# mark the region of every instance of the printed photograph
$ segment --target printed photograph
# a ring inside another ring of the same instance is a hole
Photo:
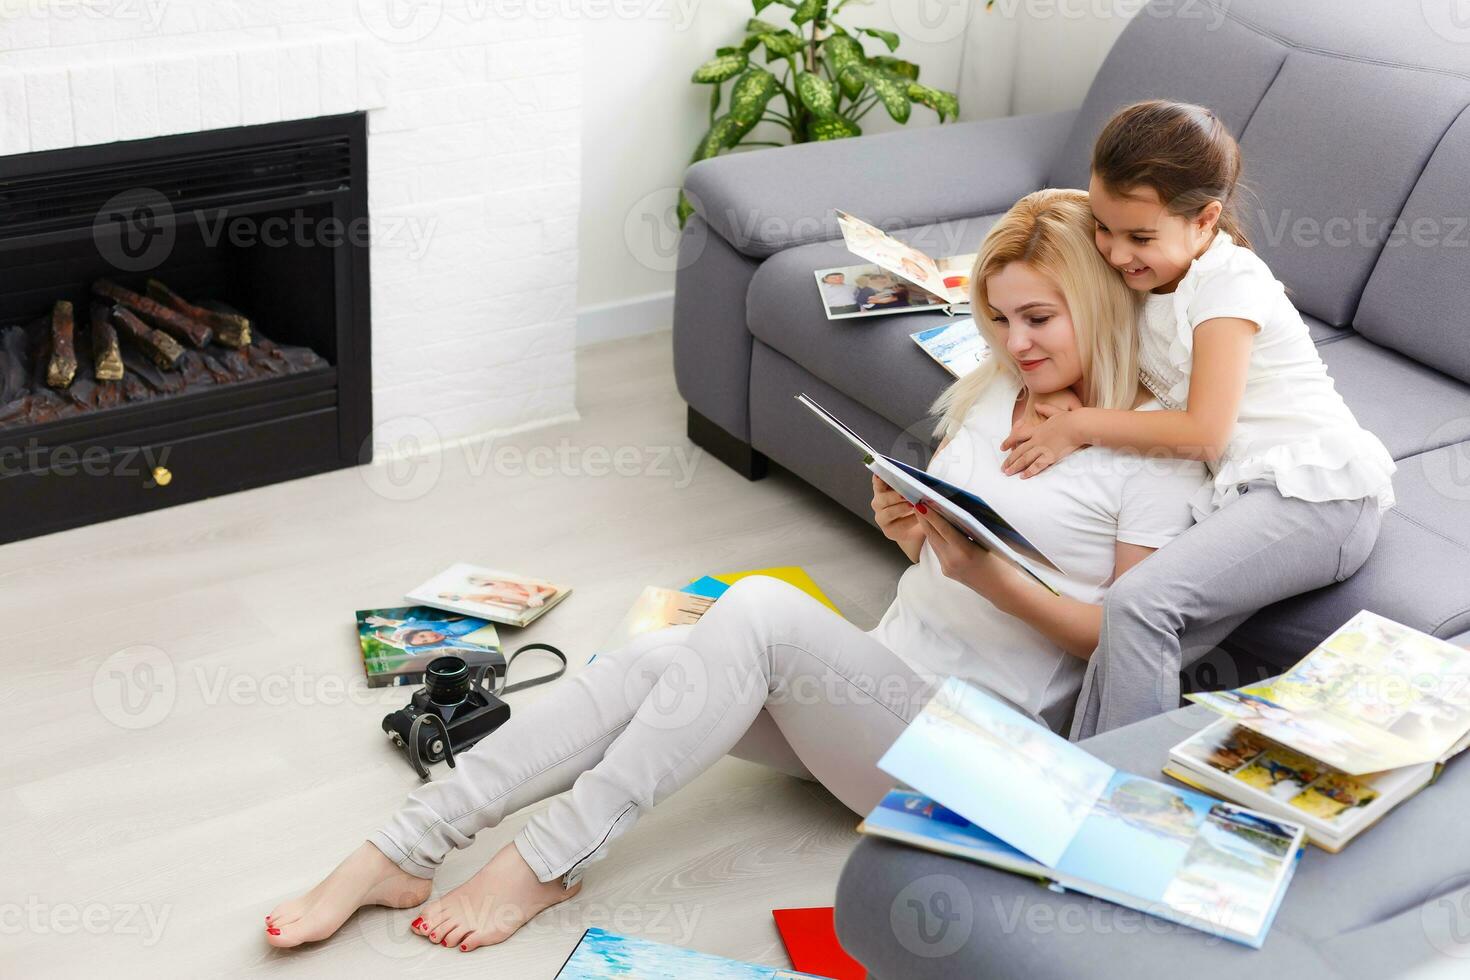
[[[1379,797],[1379,793],[1366,783],[1354,777],[1337,773],[1326,773],[1303,792],[1290,800],[1290,805],[1307,815],[1326,820],[1336,820],[1344,814],[1367,806]]]

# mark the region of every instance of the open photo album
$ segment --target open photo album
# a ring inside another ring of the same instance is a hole
[[[1435,779],[1446,762],[1470,745],[1470,651],[1363,610],[1357,614],[1285,674],[1264,683],[1227,691],[1188,696],[1225,716],[1172,748],[1164,772],[1180,781],[1231,800],[1305,824],[1312,843],[1334,853]]]
[[[875,226],[837,210],[838,222],[848,249],[869,263],[820,269],[814,272],[826,316],[831,319],[872,316],[926,309],[958,313],[968,309],[970,276],[976,253],[954,255],[937,259],[892,237]]]
[[[877,451],[850,428],[802,392],[796,398],[831,427],[857,450],[868,469],[912,503],[924,502],[933,506],[973,542],[991,551],[1033,578],[1055,594],[1059,591],[1051,579],[1061,577],[1062,571],[1053,561],[983,499],[934,475]]]
[[[1298,824],[1113,768],[975,686],[952,678],[943,686],[879,761],[879,767],[906,785],[890,792],[859,826],[861,832],[1026,875],[1256,948],[1262,945],[1297,866],[1306,831]]]
[[[1354,616],[1287,672],[1263,683],[1229,691],[1189,694],[1188,698],[1273,741],[1345,773],[1359,775],[1443,761],[1464,747],[1470,728],[1470,651],[1365,610]]]

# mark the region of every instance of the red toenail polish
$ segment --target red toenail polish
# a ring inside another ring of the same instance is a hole
[[[437,939],[437,935],[436,934],[431,932],[430,935],[431,940],[436,939]]]
[[[447,938],[446,940],[442,940],[440,944],[445,947],[447,948]]]
[[[268,929],[268,934],[273,935],[280,935],[281,930],[273,927]]]
[[[467,945],[461,945],[460,948],[461,951],[468,951],[468,948],[469,949]]]
[[[416,928],[420,926],[422,922],[422,917],[415,919],[411,925],[411,927]]]

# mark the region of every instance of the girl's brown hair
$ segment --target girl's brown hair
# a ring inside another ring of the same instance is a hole
[[[1237,211],[1241,185],[1242,157],[1239,145],[1218,117],[1208,108],[1194,104],[1154,100],[1129,105],[1114,116],[1098,138],[1093,152],[1092,173],[1112,192],[1126,197],[1143,188],[1152,189],[1171,214],[1193,219],[1212,201],[1219,201],[1223,209],[1217,225],[1243,247],[1250,247],[1249,237]]]

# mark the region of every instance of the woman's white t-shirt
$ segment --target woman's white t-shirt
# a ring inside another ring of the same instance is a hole
[[[982,497],[1057,564],[1065,575],[1055,583],[1061,593],[1088,603],[1099,604],[1113,577],[1118,541],[1158,549],[1193,524],[1189,501],[1208,480],[1201,463],[1094,447],[1084,448],[1027,481],[1001,472],[1007,454],[998,448],[1013,426],[1012,414],[1020,383],[1002,374],[985,389],[970,410],[959,433],[932,458],[927,470]],[[903,573],[893,602],[871,633],[923,676],[964,678],[985,688],[1058,731],[1071,715],[1085,665],[1026,623],[999,610],[980,594],[944,575],[930,546],[925,542],[918,562]],[[1151,401],[1139,410],[1159,410],[1159,403]]]
[[[1140,317],[1140,364],[1142,381],[1167,409],[1187,408],[1194,328],[1212,318],[1238,318],[1258,324],[1235,428],[1220,460],[1212,467],[1213,483],[1194,503],[1195,516],[1200,520],[1238,495],[1241,484],[1267,479],[1285,496],[1317,501],[1375,498],[1381,511],[1390,508],[1394,501],[1391,477],[1397,467],[1382,442],[1360,426],[1336,389],[1300,315],[1263,260],[1252,251],[1236,245],[1229,233],[1219,232],[1209,248],[1191,267],[1172,294],[1149,294]]]

